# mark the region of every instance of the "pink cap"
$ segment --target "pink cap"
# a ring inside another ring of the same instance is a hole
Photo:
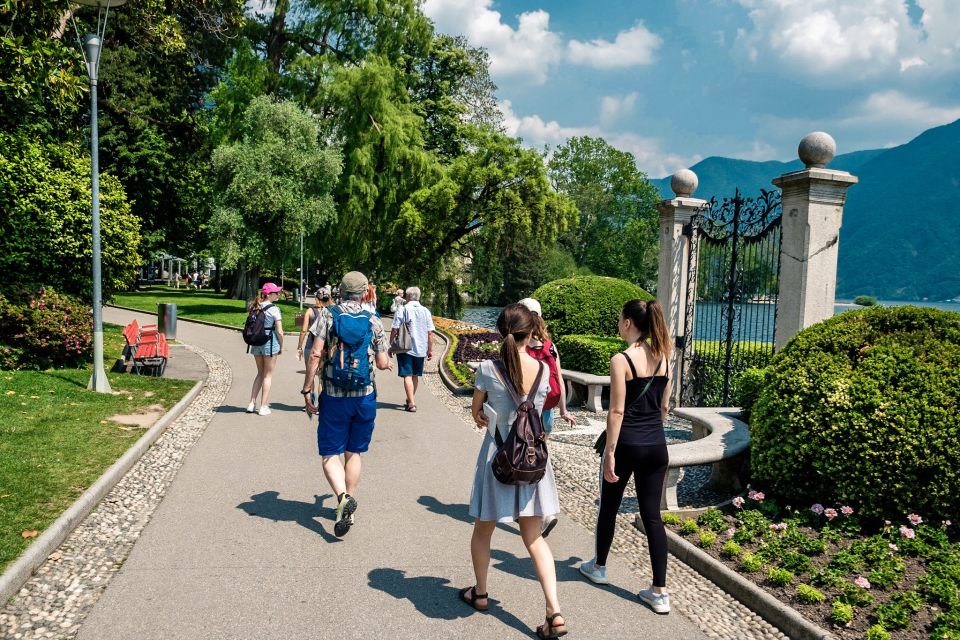
[[[271,282],[268,282],[263,285],[262,290],[262,294],[266,296],[267,295],[275,293],[278,293],[282,291],[282,287],[279,286]]]

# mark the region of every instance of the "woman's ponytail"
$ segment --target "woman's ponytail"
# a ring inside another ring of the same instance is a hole
[[[511,382],[519,395],[523,393],[523,374],[517,345],[518,341],[522,341],[531,335],[535,329],[535,315],[524,306],[516,303],[505,306],[497,321],[497,328],[503,339],[500,350],[500,359]]]
[[[661,307],[657,301],[654,300],[647,303],[647,309],[649,321],[649,333],[652,350],[655,356],[662,359],[669,358],[672,352],[673,344],[665,320]]]

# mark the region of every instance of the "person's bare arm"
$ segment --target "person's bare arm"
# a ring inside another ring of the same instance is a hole
[[[603,458],[603,471],[604,479],[612,483],[618,482],[619,478],[615,473],[615,452],[620,433],[625,406],[626,380],[626,363],[624,359],[627,355],[616,354],[610,360],[610,401],[606,428],[607,436],[606,447]]]
[[[375,357],[375,361],[376,367],[380,370],[393,370],[393,365],[388,353],[385,351],[376,353]]]
[[[325,340],[315,339],[310,353],[307,358],[306,365],[306,371],[303,385],[301,393],[303,395],[305,406],[309,415],[313,415],[317,413],[317,407],[311,401],[311,394],[313,390],[313,381],[318,369],[325,344]]]
[[[565,382],[563,378],[562,369],[559,354],[557,354],[556,359],[557,366],[559,373],[560,395],[560,402],[559,406],[561,418],[565,420],[572,425],[576,424],[576,417],[567,412],[567,402],[565,386]]]
[[[305,340],[314,316],[314,310],[311,308],[304,314],[298,344],[298,359],[302,359]]]
[[[487,395],[485,391],[475,389],[472,401],[472,406],[471,410],[473,418],[477,426],[482,429],[489,427],[489,417],[483,413],[483,404],[486,400]]]
[[[664,422],[666,422],[670,409],[672,393],[672,374],[669,359],[667,362],[667,374],[668,379],[664,391],[662,399],[661,415]]]

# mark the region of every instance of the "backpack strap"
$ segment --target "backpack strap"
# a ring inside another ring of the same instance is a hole
[[[626,350],[620,352],[626,360],[630,368],[633,378],[637,378],[639,377],[636,370],[635,366],[630,357],[628,356]],[[658,367],[659,370],[659,364]]]

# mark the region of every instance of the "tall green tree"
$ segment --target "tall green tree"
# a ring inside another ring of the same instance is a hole
[[[223,267],[240,271],[230,295],[243,300],[252,296],[262,267],[291,253],[301,234],[312,234],[334,216],[333,190],[342,167],[340,153],[325,146],[314,118],[292,102],[276,102],[262,95],[252,101],[245,114],[240,142],[219,146],[212,155],[217,200],[210,228],[215,250]]]
[[[548,164],[550,178],[555,188],[571,198],[579,211],[579,221],[560,240],[572,252],[579,266],[585,266],[595,273],[630,280],[650,289],[656,282],[658,231],[656,205],[659,198],[656,189],[636,166],[633,155],[615,148],[601,138],[584,136],[572,138],[556,149]]]

